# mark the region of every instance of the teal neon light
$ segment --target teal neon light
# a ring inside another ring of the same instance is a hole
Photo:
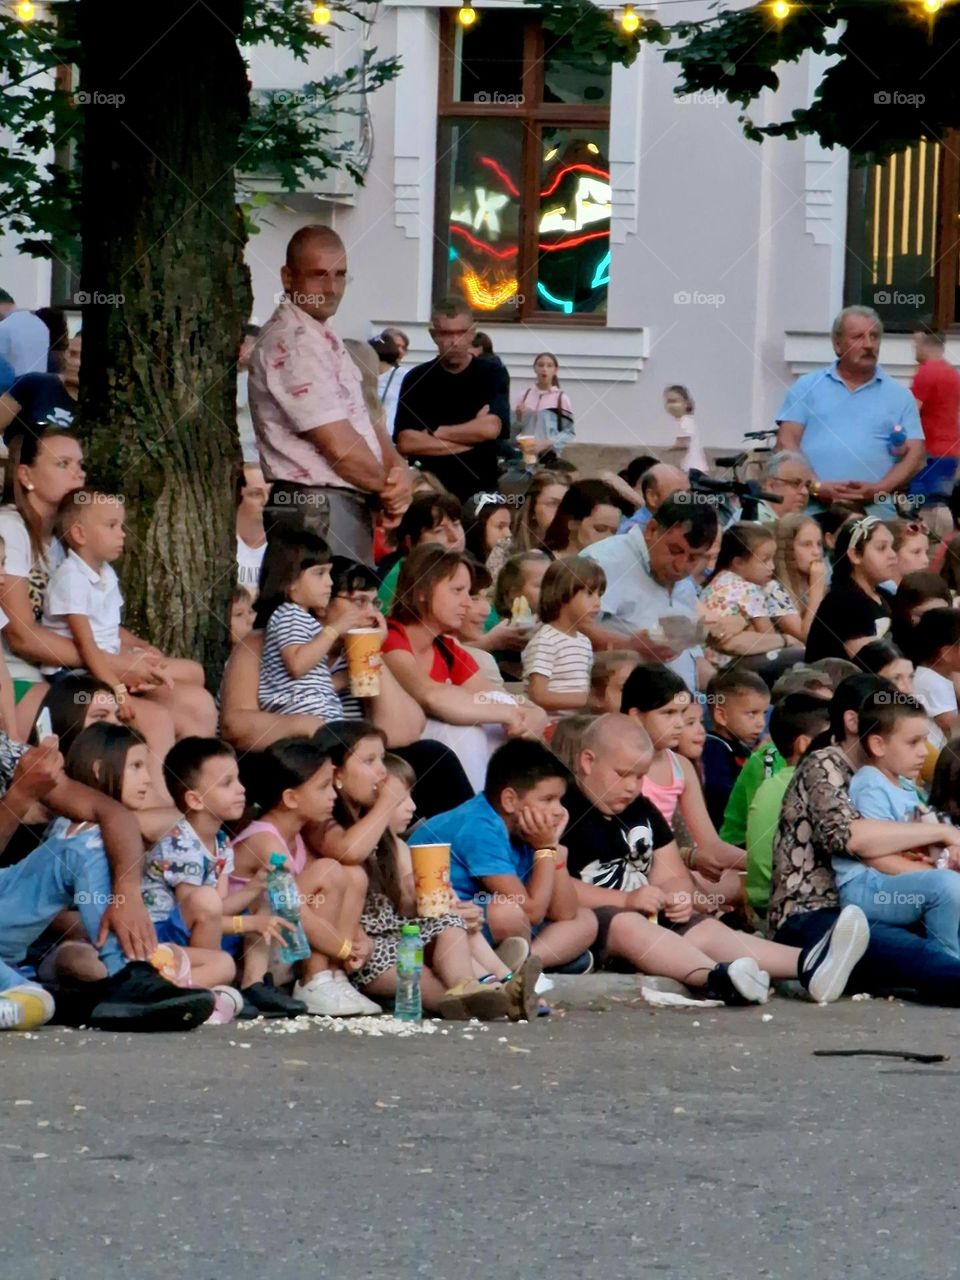
[[[598,264],[590,288],[597,288],[609,284],[610,276],[609,274],[611,262],[611,252],[609,249]]]
[[[573,309],[573,302],[569,300],[563,300],[552,295],[545,287],[542,283],[538,282],[537,286],[537,290],[546,301],[562,309],[563,313],[568,315],[572,313]]]

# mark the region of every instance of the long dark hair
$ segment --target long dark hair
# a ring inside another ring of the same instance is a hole
[[[75,740],[84,729],[84,724],[89,707],[97,693],[113,695],[113,690],[109,685],[93,676],[85,673],[73,673],[54,679],[37,711],[49,710],[52,732],[58,736],[60,751],[67,757]]]
[[[292,736],[275,741],[262,751],[245,754],[240,763],[241,779],[247,793],[248,801],[254,804],[261,816],[278,806],[284,791],[302,786],[315,776],[329,760],[330,756],[315,740]]]
[[[465,546],[467,553],[480,563],[484,563],[492,549],[485,546],[487,522],[502,508],[509,508],[506,498],[498,493],[481,493],[473,496],[464,507],[463,519],[465,530]]]
[[[301,574],[310,568],[331,563],[332,557],[326,542],[318,535],[306,530],[282,526],[271,529],[260,572],[255,624],[258,629],[265,627],[274,611],[288,600],[289,591]]]
[[[128,753],[133,747],[146,744],[143,736],[127,725],[100,722],[90,726],[78,735],[66,757],[65,770],[68,777],[103,793],[112,799],[121,801],[123,778]],[[94,767],[99,764],[99,774]]]
[[[399,912],[401,906],[401,891],[396,838],[387,829],[381,837],[376,848],[363,865],[368,877],[368,895],[383,894]],[[341,768],[363,739],[374,737],[379,738],[387,746],[386,735],[368,720],[327,722],[314,736],[313,740],[329,757],[337,768]],[[364,816],[364,810],[344,795],[338,788],[333,817],[344,829],[354,825]]]
[[[544,545],[552,552],[563,552],[570,545],[570,525],[572,521],[581,521],[589,516],[597,506],[608,505],[620,511],[620,499],[613,489],[601,480],[584,480],[575,482],[568,488],[544,537]]]

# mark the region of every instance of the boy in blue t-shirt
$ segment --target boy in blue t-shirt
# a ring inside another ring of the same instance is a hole
[[[431,817],[414,833],[410,845],[448,843],[451,847],[451,886],[460,901],[474,900],[485,907],[486,933],[495,945],[511,935],[531,939],[531,951],[548,967],[561,967],[583,954],[597,936],[597,918],[592,911],[578,904],[577,894],[566,867],[566,849],[558,843],[568,815],[561,802],[570,779],[566,770],[541,742],[515,738],[502,745],[489,759],[484,791],[451,811]]]
[[[898,854],[856,858],[833,856],[833,868],[842,905],[858,904],[870,921],[904,927],[921,921],[928,936],[953,957],[960,957],[960,877],[955,870],[931,866],[926,852],[922,855]],[[870,762],[855,773],[850,786],[850,800],[863,818],[901,822],[937,821],[937,815],[925,804],[915,785],[925,762],[929,719],[917,700],[891,689],[874,694],[858,714],[860,742]]]

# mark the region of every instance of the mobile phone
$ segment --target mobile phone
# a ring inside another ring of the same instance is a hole
[[[32,734],[32,740],[35,745],[39,745],[43,739],[53,734],[52,722],[49,708],[43,707],[38,714],[34,726]]]

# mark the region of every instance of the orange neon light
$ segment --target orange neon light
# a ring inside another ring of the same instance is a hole
[[[462,277],[462,282],[471,306],[482,311],[492,311],[501,307],[517,294],[518,282],[515,278],[503,280],[489,286],[479,275],[471,271],[465,271]]]

